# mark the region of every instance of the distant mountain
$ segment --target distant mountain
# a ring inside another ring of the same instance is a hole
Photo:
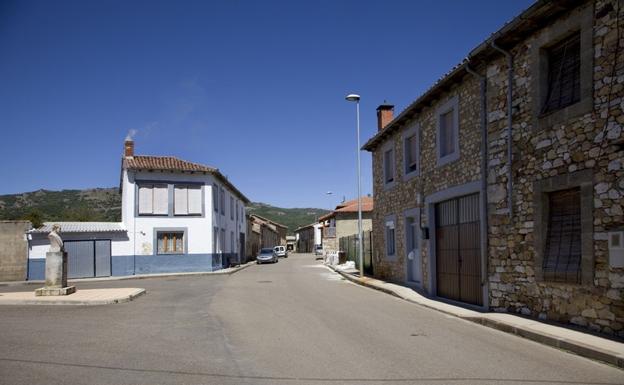
[[[262,203],[254,202],[247,207],[247,213],[258,215],[276,222],[288,227],[288,233],[292,234],[296,228],[315,222],[319,216],[321,216],[329,212],[327,210],[315,208],[281,208]]]
[[[121,201],[118,187],[112,188],[98,188],[82,190],[65,190],[59,191],[41,190],[18,194],[0,195],[0,219],[29,219],[34,222],[39,221],[121,221]],[[298,227],[314,222],[318,216],[325,214],[327,210],[311,208],[280,208],[261,203],[252,203],[248,208],[248,212],[261,216],[287,226],[290,234]]]
[[[29,219],[33,215],[44,221],[120,221],[121,215],[121,201],[118,188],[93,188],[95,189],[54,191],[42,190],[18,194],[0,195],[0,219]]]

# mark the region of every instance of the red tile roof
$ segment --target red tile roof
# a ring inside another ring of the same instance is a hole
[[[319,221],[327,220],[328,219],[334,217],[336,213],[347,213],[358,212],[358,199],[353,199],[355,200],[346,201],[336,206],[335,210],[319,218]],[[363,196],[361,200],[362,200],[362,212],[372,212],[374,207],[373,202],[373,198],[368,196]]]
[[[124,169],[133,170],[150,170],[167,171],[196,172],[209,173],[216,177],[220,182],[224,184],[240,198],[246,203],[250,202],[248,198],[237,189],[218,169],[200,164],[183,160],[172,156],[154,156],[137,155],[130,157],[125,157],[122,164]]]
[[[140,155],[138,156],[124,158],[124,168],[137,170],[140,169],[184,171],[191,171],[211,173],[218,171],[218,169],[183,160],[170,156],[146,156]]]

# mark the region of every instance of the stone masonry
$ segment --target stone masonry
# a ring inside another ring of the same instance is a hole
[[[546,22],[524,25],[492,35],[513,55],[512,130],[512,165],[507,161],[507,83],[508,69],[506,57],[490,47],[478,52],[459,67],[468,65],[486,78],[487,126],[487,261],[486,265],[487,305],[491,310],[517,313],[541,319],[573,324],[599,332],[624,337],[624,269],[609,266],[607,237],[610,231],[624,231],[624,137],[622,133],[624,118],[624,5],[616,0],[583,1],[562,8],[547,2],[532,14],[522,14],[524,18],[551,13]],[[421,207],[420,226],[427,229],[429,216],[423,202],[428,196],[449,188],[481,180],[481,161],[480,90],[478,78],[456,67],[364,146],[373,156],[374,212],[373,218],[375,275],[383,279],[399,282],[406,282],[405,230],[403,211]],[[581,266],[582,282],[573,284],[553,282],[543,278],[541,259],[547,226],[544,202],[545,193],[571,187],[580,187],[583,259]],[[544,49],[572,31],[581,31],[581,97],[579,102],[559,111],[543,115],[537,108],[542,97],[540,89],[544,71],[543,60]],[[459,159],[440,166],[436,162],[436,108],[457,96],[459,112]],[[403,170],[403,132],[415,126],[419,127],[419,174],[406,179]],[[385,254],[384,223],[387,215],[396,215],[396,258],[387,258]],[[395,183],[389,186],[384,183],[383,154],[389,146],[394,149]],[[428,265],[430,240],[422,239],[420,243],[423,277],[422,288],[427,290],[431,279]],[[507,203],[509,166],[512,174],[511,209]],[[434,229],[430,229],[430,237],[435,236]]]

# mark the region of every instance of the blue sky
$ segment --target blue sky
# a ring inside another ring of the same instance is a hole
[[[50,189],[118,186],[123,139],[130,130],[136,130],[136,154],[171,155],[220,168],[250,199],[284,207],[330,207],[356,195],[356,165],[355,106],[343,100],[347,92],[361,93],[362,144],[376,132],[375,108],[386,99],[396,105],[395,114],[404,109],[480,42],[532,3],[528,0],[490,1],[235,1],[5,1],[0,2],[0,173],[0,194]],[[363,193],[372,193],[371,154],[362,152]]]

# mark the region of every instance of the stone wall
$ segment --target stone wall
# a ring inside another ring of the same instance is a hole
[[[615,56],[617,41],[615,2],[599,1],[585,9],[578,9],[527,39],[512,50],[514,56],[513,123],[513,217],[509,218],[509,208],[505,199],[507,192],[506,117],[507,67],[504,58],[489,63],[487,68],[490,142],[488,163],[489,219],[489,256],[490,306],[497,311],[508,311],[556,321],[569,322],[608,334],[624,335],[624,305],[622,298],[624,270],[609,267],[607,237],[608,231],[624,229],[622,198],[624,191],[623,150],[622,143],[624,63],[621,48],[616,63]],[[541,265],[536,262],[538,239],[544,236],[545,228],[536,212],[537,183],[556,183],[569,176],[572,180],[579,170],[593,177],[593,198],[589,189],[588,217],[593,218],[593,237],[588,238],[591,265],[583,267],[582,275],[589,275],[589,281],[581,284],[554,283],[540,279]],[[583,12],[590,12],[591,25],[592,89],[590,109],[556,119],[546,116],[537,118],[532,106],[535,101],[535,56],[532,52],[548,40],[583,18]],[[624,28],[623,18],[620,14],[620,29]],[[611,76],[615,65],[615,76]]]
[[[28,244],[26,237],[26,232],[31,229],[31,223],[28,221],[0,221],[0,282],[5,281],[23,281],[27,278]]]
[[[488,155],[487,161],[488,223],[487,276],[489,288],[489,307],[495,311],[514,312],[542,319],[571,323],[604,333],[624,336],[624,269],[609,266],[607,238],[609,231],[624,230],[624,137],[622,133],[624,118],[624,12],[615,0],[603,0],[586,3],[509,48],[514,57],[512,142],[513,164],[507,162],[507,61],[503,55],[492,56],[475,69],[487,77]],[[427,196],[452,187],[480,180],[480,93],[477,78],[467,74],[457,84],[438,93],[437,99],[411,114],[412,118],[373,150],[373,179],[375,212],[373,217],[374,245],[373,259],[375,275],[386,280],[405,282],[404,210],[422,206]],[[546,229],[541,201],[545,193],[573,185],[581,186],[581,211],[583,226],[583,249],[582,282],[578,284],[555,283],[542,279],[540,257]],[[545,47],[575,30],[581,30],[581,102],[544,116],[539,110],[540,83],[544,68],[541,58]],[[459,125],[460,159],[438,168],[436,161],[436,108],[455,96],[459,96]],[[402,135],[414,122],[420,125],[420,172],[418,177],[405,179],[403,173],[403,150]],[[385,257],[384,220],[389,215],[396,215],[396,258]],[[383,184],[383,152],[390,144],[395,150],[396,181],[390,188]],[[427,288],[431,279],[427,265],[429,242],[423,239],[420,247],[423,266],[423,287]],[[512,211],[507,203],[509,166],[512,172]],[[421,210],[421,227],[428,227],[427,210]],[[616,9],[620,9],[619,30],[619,43]],[[430,229],[430,238],[435,236],[434,229]]]
[[[375,275],[383,279],[399,282],[406,282],[405,218],[404,214],[407,210],[423,207],[422,203],[425,197],[436,192],[475,181],[480,179],[480,155],[479,86],[478,81],[466,73],[464,81],[456,85],[428,107],[424,108],[398,131],[386,141],[392,143],[395,155],[396,182],[390,188],[383,184],[383,149],[387,148],[387,144],[381,146],[373,154],[374,215],[373,220],[373,259]],[[458,97],[459,117],[459,159],[438,167],[436,155],[437,109],[454,97]],[[403,165],[403,132],[415,126],[419,126],[420,156],[419,174],[414,177],[406,178]],[[396,215],[395,237],[396,257],[388,259],[385,252],[384,224],[386,216]],[[430,280],[427,263],[428,259],[429,242],[421,239],[421,253],[423,277],[422,287],[426,289]],[[421,227],[427,227],[427,210],[421,210]]]

